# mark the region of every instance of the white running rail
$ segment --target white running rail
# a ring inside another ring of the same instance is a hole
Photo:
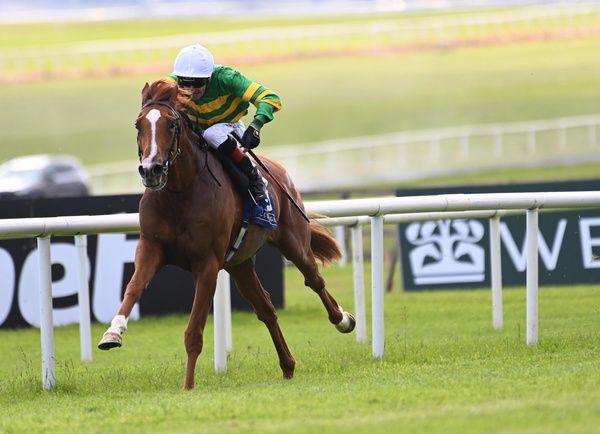
[[[538,212],[542,210],[561,209],[600,208],[600,191],[583,192],[455,194],[429,196],[393,197],[312,202],[305,203],[308,212],[329,216],[321,222],[329,225],[346,224],[358,227],[367,220],[371,223],[372,299],[372,353],[375,359],[383,359],[384,352],[383,224],[413,219],[489,217],[493,220],[489,227],[497,232],[491,235],[493,245],[492,260],[499,261],[499,239],[497,219],[505,213],[527,212],[527,326],[526,341],[529,346],[538,343],[538,290],[537,261]],[[126,233],[139,231],[139,214],[120,214],[107,216],[86,216],[0,220],[0,239],[36,237],[38,241],[41,326],[43,386],[45,390],[53,389],[56,383],[54,363],[54,338],[53,334],[50,241],[51,236],[77,236],[108,232]],[[226,301],[219,300],[215,312],[216,331],[215,356],[215,370],[223,373],[226,369],[226,357],[223,352],[230,348],[226,335],[229,318],[223,319]],[[497,276],[492,278],[493,304],[493,326],[497,328],[502,326],[500,287],[493,288],[501,280]],[[357,314],[357,339],[363,343],[366,339],[366,331],[363,294],[361,306],[355,306]],[[82,315],[80,327],[82,331],[89,330],[89,316]],[[354,254],[355,266],[362,266],[362,255]],[[88,291],[86,279],[80,279],[81,285],[80,291]],[[355,304],[360,303],[359,287],[355,292]],[[85,244],[81,240],[76,244],[83,249]],[[492,266],[492,270],[499,270],[500,266]],[[217,291],[222,297],[226,291]],[[356,230],[352,240],[360,233]],[[85,261],[81,261],[81,267],[85,267]],[[82,307],[82,311],[90,312]]]
[[[301,192],[333,188],[348,188],[370,184],[392,183],[454,173],[549,163],[563,164],[578,161],[589,161],[600,158],[600,113],[582,116],[566,117],[522,122],[469,125],[445,128],[401,132],[294,145],[264,147],[265,154],[283,164],[290,173]],[[142,186],[136,169],[138,162],[134,159],[130,161],[88,166],[92,184],[92,191],[96,194],[104,194],[142,192]]]

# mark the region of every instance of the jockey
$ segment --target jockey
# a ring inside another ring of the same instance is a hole
[[[176,57],[173,72],[167,77],[176,81],[178,85],[190,98],[189,118],[203,133],[203,137],[208,144],[233,161],[249,179],[249,191],[252,199],[257,205],[263,202],[268,202],[267,182],[231,135],[236,134],[241,138],[241,145],[248,150],[258,146],[260,142],[260,131],[262,126],[273,119],[273,113],[281,108],[280,98],[270,90],[248,78],[238,71],[228,66],[215,65],[213,55],[203,46],[196,44],[182,49]],[[247,114],[250,102],[256,107],[255,115],[247,129],[240,119]]]

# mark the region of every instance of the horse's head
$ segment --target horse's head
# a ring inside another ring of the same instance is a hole
[[[164,80],[160,80],[150,85],[146,84],[142,91],[142,109],[136,121],[135,126],[138,131],[137,139],[140,164],[138,169],[144,186],[152,190],[161,190],[167,183],[169,169],[181,151],[180,144],[180,136],[183,125],[183,117],[176,108],[178,90],[175,84]]]

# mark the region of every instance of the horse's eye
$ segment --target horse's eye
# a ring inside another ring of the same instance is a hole
[[[171,132],[175,131],[175,130],[177,126],[177,125],[176,121],[170,121],[168,127]]]

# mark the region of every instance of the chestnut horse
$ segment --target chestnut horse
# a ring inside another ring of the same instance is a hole
[[[342,333],[351,332],[356,324],[352,315],[344,311],[325,288],[325,281],[319,272],[316,259],[326,264],[339,259],[341,253],[335,240],[323,226],[311,219],[310,224],[292,204],[278,185],[268,183],[278,223],[277,229],[273,231],[251,223],[241,244],[233,255],[228,255],[239,233],[242,222],[243,200],[217,157],[193,128],[187,117],[185,100],[174,83],[161,79],[142,89],[142,109],[136,121],[140,162],[139,171],[146,189],[140,201],[139,210],[141,232],[135,255],[135,271],[125,290],[123,301],[98,346],[105,350],[122,345],[122,336],[132,309],[155,274],[166,264],[172,264],[192,272],[195,289],[193,305],[184,337],[187,359],[184,388],[194,388],[195,365],[203,347],[203,332],[216,288],[217,273],[224,268],[233,278],[242,295],[251,303],[258,318],[268,329],[277,352],[284,379],[293,378],[295,364],[279,326],[275,310],[268,293],[261,284],[255,271],[253,256],[265,242],[276,246],[303,274],[306,285],[318,294],[327,312],[329,320]],[[285,169],[275,161],[262,156],[264,163],[272,174],[303,209],[300,196]]]

